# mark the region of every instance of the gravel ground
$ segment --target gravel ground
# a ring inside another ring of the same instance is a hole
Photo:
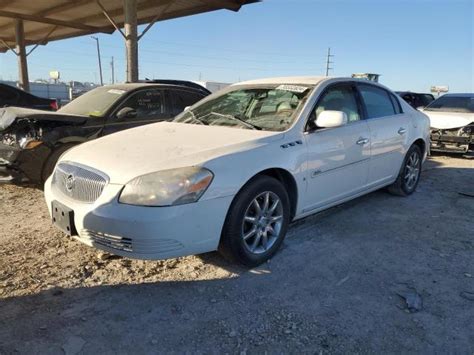
[[[214,253],[156,262],[111,258],[68,238],[51,226],[41,191],[22,187],[0,185],[0,353],[148,353],[152,352],[233,353],[275,352],[336,353],[414,353],[474,353],[474,197],[474,170],[474,161],[436,155],[427,162],[417,193],[408,198],[401,198],[379,191],[293,224],[281,251],[267,264],[251,270],[231,265]]]

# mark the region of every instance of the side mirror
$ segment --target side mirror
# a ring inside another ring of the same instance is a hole
[[[347,124],[348,120],[346,113],[341,111],[326,110],[326,111],[321,112],[318,116],[315,123],[319,127],[326,128],[330,128],[342,126],[346,124]]]
[[[128,107],[124,107],[117,112],[116,116],[118,119],[131,118],[135,118],[137,115],[137,113],[135,109]]]

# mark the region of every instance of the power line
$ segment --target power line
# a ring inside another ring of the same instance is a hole
[[[153,41],[153,45],[156,45],[156,43],[168,44],[183,47],[191,47],[204,48],[212,51],[221,52],[223,51],[242,54],[242,50],[238,49],[232,49],[220,47],[216,47],[215,45],[209,46],[192,43],[185,43],[165,41],[157,40],[158,41]],[[290,54],[279,52],[269,52],[255,51],[253,48],[249,50],[252,54],[257,55],[274,56],[294,58],[300,58],[304,57],[309,59],[314,58],[314,55],[304,54],[298,53]],[[109,47],[122,48],[121,46],[108,44]],[[141,47],[139,51],[144,51]],[[87,42],[81,42],[86,43]]]

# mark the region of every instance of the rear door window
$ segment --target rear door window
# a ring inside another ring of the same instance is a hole
[[[171,95],[173,103],[172,108],[173,106],[172,113],[174,116],[182,112],[186,107],[194,105],[197,102],[204,98],[204,95],[195,92],[183,90],[172,90]]]
[[[394,105],[395,113],[398,114],[403,113],[400,103],[396,96],[390,93],[390,98],[392,101],[393,107]]]
[[[393,103],[387,91],[383,89],[374,86],[368,85],[358,85],[363,101],[364,101],[367,113],[367,119],[376,118],[395,115],[396,111]]]

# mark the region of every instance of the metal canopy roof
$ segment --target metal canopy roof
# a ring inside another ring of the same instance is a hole
[[[15,33],[15,25],[17,18],[24,21],[24,45],[45,44],[52,41],[95,33],[113,33],[116,29],[107,17],[111,18],[118,27],[122,27],[125,19],[123,1],[118,0],[0,0],[0,53],[16,46]],[[243,5],[260,1],[260,0],[137,0],[137,24],[153,24],[154,22],[207,12],[223,9],[238,11]]]

